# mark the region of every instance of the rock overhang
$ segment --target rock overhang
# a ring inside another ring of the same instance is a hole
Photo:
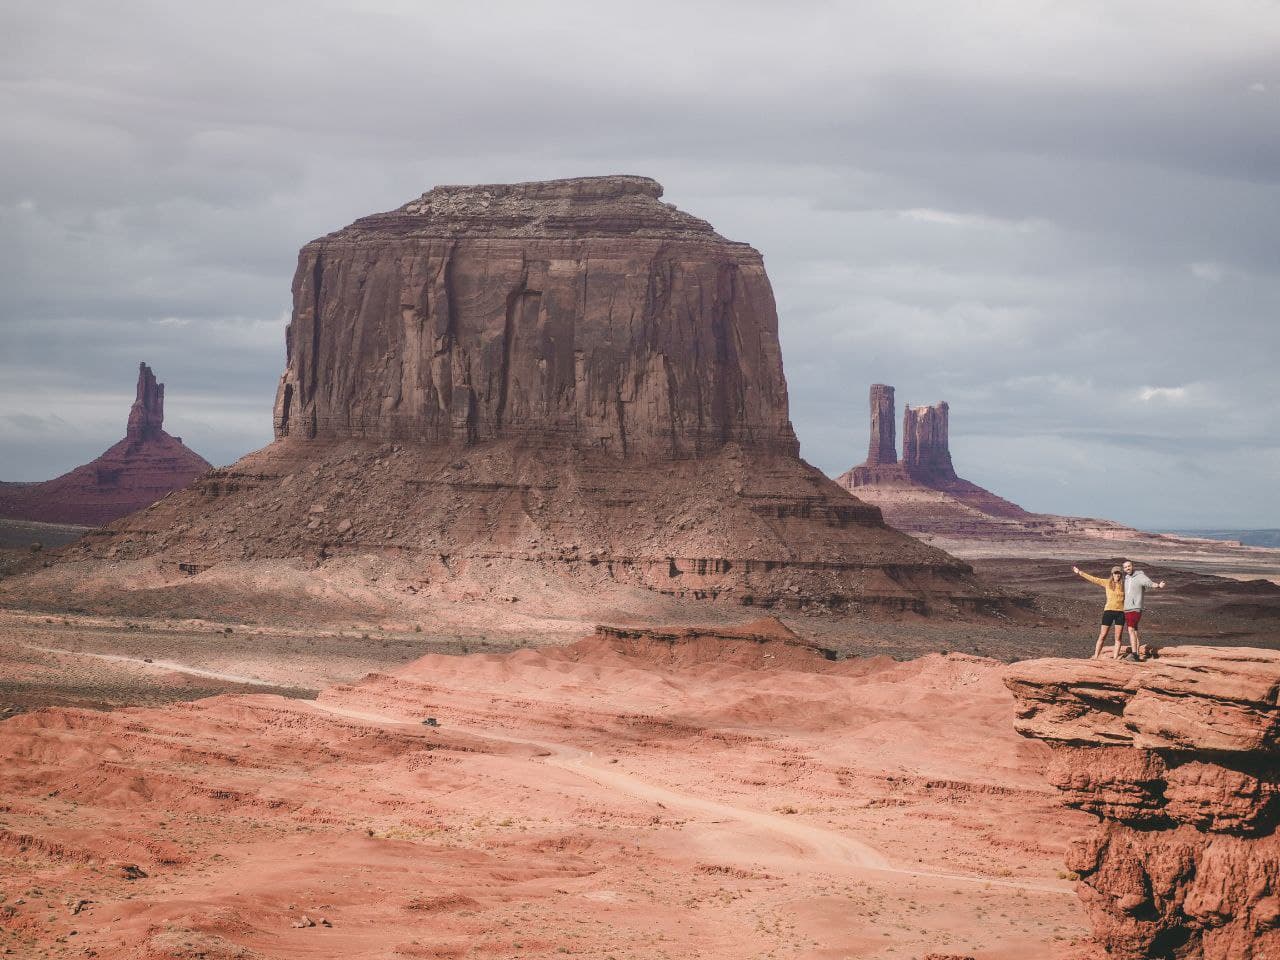
[[[1280,650],[1179,646],[1165,649],[1158,659],[1143,662],[1065,659],[1027,661],[1012,666],[1005,681],[1019,703],[1015,728],[1023,735],[1056,743],[1080,746],[1129,746],[1152,750],[1237,752],[1280,750]]]

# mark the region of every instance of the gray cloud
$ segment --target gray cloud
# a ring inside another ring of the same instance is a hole
[[[670,200],[763,250],[776,289],[795,420],[805,456],[834,474],[862,458],[867,383],[891,381],[908,402],[952,401],[955,460],[962,473],[1032,508],[1106,516],[1150,526],[1277,525],[1270,497],[1280,459],[1280,403],[1274,389],[1280,236],[1280,21],[1255,3],[795,3],[596,4],[238,3],[201,7],[140,1],[108,5],[55,1],[0,10],[0,147],[7,159],[0,177],[0,478],[43,479],[89,458],[122,434],[136,361],[146,359],[168,384],[169,425],[212,461],[227,462],[269,439],[269,403],[283,359],[282,331],[297,247],[368,212],[394,207],[436,183],[498,181],[608,172],[644,172],[665,182]]]

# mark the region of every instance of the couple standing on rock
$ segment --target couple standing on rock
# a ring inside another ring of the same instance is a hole
[[[1101,658],[1103,645],[1109,628],[1114,628],[1114,648],[1111,656],[1118,659],[1122,656],[1122,630],[1127,628],[1130,644],[1130,651],[1135,660],[1143,660],[1139,639],[1139,624],[1142,614],[1146,589],[1161,589],[1165,587],[1165,581],[1154,582],[1142,571],[1136,570],[1132,561],[1125,560],[1122,565],[1111,567],[1109,580],[1083,572],[1077,567],[1072,568],[1074,573],[1106,590],[1106,603],[1102,615],[1101,628],[1095,645],[1094,658]]]

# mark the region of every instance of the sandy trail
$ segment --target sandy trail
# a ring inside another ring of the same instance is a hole
[[[1074,892],[1068,884],[1052,886],[1001,878],[915,869],[895,865],[876,849],[853,838],[778,815],[679,792],[649,782],[611,767],[590,752],[570,745],[551,743],[500,734],[486,729],[453,723],[451,728],[480,738],[531,747],[544,752],[543,762],[640,799],[650,800],[668,807],[701,813],[719,819],[736,821],[748,827],[797,844],[810,862],[920,878],[1006,887],[1073,897]],[[315,701],[306,701],[305,707],[381,726],[421,728],[419,723]]]
[[[84,657],[109,662],[135,664],[160,671],[175,672],[233,683],[277,689],[282,685],[238,674],[210,670],[169,660],[150,660],[122,655],[98,653],[38,645],[24,642],[20,645],[25,648],[47,653]]]

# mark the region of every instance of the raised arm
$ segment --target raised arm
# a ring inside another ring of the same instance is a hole
[[[1107,586],[1107,580],[1090,574],[1083,571],[1077,567],[1073,567],[1073,572],[1090,582],[1103,587]]]

